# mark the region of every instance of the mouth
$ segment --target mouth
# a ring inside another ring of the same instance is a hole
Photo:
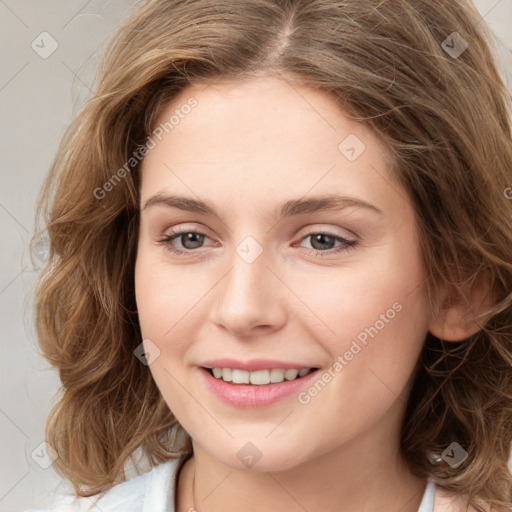
[[[301,379],[319,368],[294,368],[286,369],[276,368],[251,371],[235,368],[229,368],[213,367],[215,368],[201,367],[205,370],[214,378],[233,385],[243,385],[262,386],[281,383],[287,381],[293,381]]]
[[[270,406],[284,399],[292,397],[311,384],[317,376],[320,369],[316,367],[280,368],[260,368],[254,369],[250,371],[239,368],[234,368],[215,365],[211,367],[199,366],[198,368],[205,384],[214,397],[224,403],[237,408],[257,408]]]

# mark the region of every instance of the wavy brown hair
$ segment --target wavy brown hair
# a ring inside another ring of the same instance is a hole
[[[93,95],[75,116],[61,142],[41,192],[38,209],[50,239],[50,258],[39,279],[35,294],[37,331],[43,355],[59,371],[63,392],[48,420],[46,436],[59,455],[55,467],[72,482],[77,495],[88,496],[103,491],[125,478],[123,467],[138,448],[152,466],[192,450],[190,439],[166,405],[150,373],[133,354],[141,340],[134,293],[134,269],[139,218],[139,162],[112,182],[115,173],[148,142],[162,108],[188,84],[273,76],[328,92],[338,103],[341,111],[371,128],[385,142],[393,157],[392,171],[414,205],[428,279],[427,284],[432,311],[440,311],[440,290],[448,285],[470,305],[472,292],[483,283],[493,291],[494,303],[479,332],[464,341],[448,343],[428,334],[420,357],[401,432],[401,449],[414,475],[431,478],[448,489],[466,496],[477,510],[509,511],[512,505],[512,478],[507,465],[512,439],[512,188],[512,145],[510,95],[497,68],[496,44],[481,17],[469,1],[421,0],[153,0],[139,3],[106,44]],[[469,453],[467,459],[455,470],[439,456],[455,440]],[[448,53],[455,37],[469,45],[458,57]],[[180,433],[185,435],[185,444],[178,443]]]

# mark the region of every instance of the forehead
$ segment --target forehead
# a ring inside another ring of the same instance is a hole
[[[192,123],[195,130],[205,129],[201,135],[205,143],[225,133],[238,134],[237,141],[246,140],[243,150],[267,133],[270,138],[276,130],[285,129],[277,140],[271,139],[277,146],[280,142],[284,150],[286,140],[312,137],[314,131],[318,134],[310,141],[315,144],[328,133],[332,136],[327,142],[332,142],[331,138],[338,139],[344,134],[357,133],[365,142],[381,152],[387,153],[387,149],[378,136],[365,125],[350,118],[342,110],[340,105],[343,101],[324,91],[278,77],[263,77],[240,80],[218,80],[208,83],[194,83],[187,86],[161,109],[157,121],[161,127],[173,117],[173,126],[169,128],[175,133],[183,132]],[[188,106],[192,101],[196,104],[192,109]],[[216,124],[213,131],[211,124]],[[223,142],[229,143],[230,139]]]
[[[238,196],[240,201],[261,200],[265,198],[280,197],[279,204],[285,196],[295,198],[311,194],[341,193],[359,197],[370,202],[389,193],[389,153],[379,137],[366,126],[349,118],[341,111],[335,98],[325,92],[274,78],[263,78],[240,81],[228,81],[189,85],[161,110],[156,125],[167,128],[143,162],[143,196],[165,189],[196,194],[202,197]]]

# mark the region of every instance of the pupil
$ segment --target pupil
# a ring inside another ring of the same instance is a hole
[[[185,238],[184,243],[183,242],[184,247],[190,249],[197,248],[197,245],[196,246],[188,247],[187,244],[188,242],[192,242],[192,244],[200,244],[202,241],[203,237],[204,236],[197,233],[188,233],[182,236],[186,237]],[[198,240],[194,241],[194,238],[198,238]]]
[[[316,242],[319,241],[321,246],[316,248],[322,249],[320,248],[326,248],[324,244],[331,245],[329,242],[329,239],[332,243],[333,239],[330,235],[322,234],[318,234],[313,237],[313,240],[312,244],[314,248]],[[327,238],[327,242],[325,241]]]

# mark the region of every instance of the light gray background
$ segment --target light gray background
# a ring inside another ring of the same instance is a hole
[[[48,457],[39,446],[44,440],[44,426],[46,417],[57,396],[59,378],[36,353],[31,298],[37,270],[31,263],[27,247],[34,225],[34,208],[38,190],[62,135],[72,116],[90,94],[99,49],[116,24],[134,7],[134,2],[127,0],[0,0],[0,35],[1,47],[0,90],[1,134],[0,170],[1,175],[0,210],[1,244],[0,263],[0,319],[2,327],[0,369],[3,381],[0,397],[0,512],[18,512],[31,507],[51,504],[51,494],[60,481],[51,466],[45,470],[37,462],[44,465]],[[507,84],[512,91],[512,0],[476,0],[476,5],[482,15],[482,22],[488,24],[499,38],[499,51]],[[31,46],[33,41],[39,41],[41,32],[49,32],[59,46],[48,58],[42,58]]]

